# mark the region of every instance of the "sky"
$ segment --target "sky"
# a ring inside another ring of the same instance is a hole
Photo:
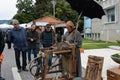
[[[0,20],[8,20],[12,19],[15,14],[17,13],[16,2],[18,0],[0,0]]]

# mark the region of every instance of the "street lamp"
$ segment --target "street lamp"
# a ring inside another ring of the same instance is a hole
[[[55,18],[55,10],[56,0],[52,0],[51,2],[53,5],[53,15]]]

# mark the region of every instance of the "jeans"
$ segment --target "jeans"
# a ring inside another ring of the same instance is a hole
[[[31,59],[31,53],[33,53],[34,57],[35,58],[36,58],[38,53],[38,49],[36,48],[34,49],[28,49],[28,60],[30,63]]]
[[[53,55],[52,52],[49,56],[48,66],[50,67],[52,65],[52,61]],[[42,67],[44,67],[45,62],[45,58],[43,58],[42,63]]]

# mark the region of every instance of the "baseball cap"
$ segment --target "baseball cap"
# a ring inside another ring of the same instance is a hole
[[[46,24],[46,27],[51,27],[51,24]]]

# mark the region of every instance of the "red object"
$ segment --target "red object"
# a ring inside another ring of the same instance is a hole
[[[2,53],[0,56],[0,63],[1,65],[4,58],[4,55]]]

